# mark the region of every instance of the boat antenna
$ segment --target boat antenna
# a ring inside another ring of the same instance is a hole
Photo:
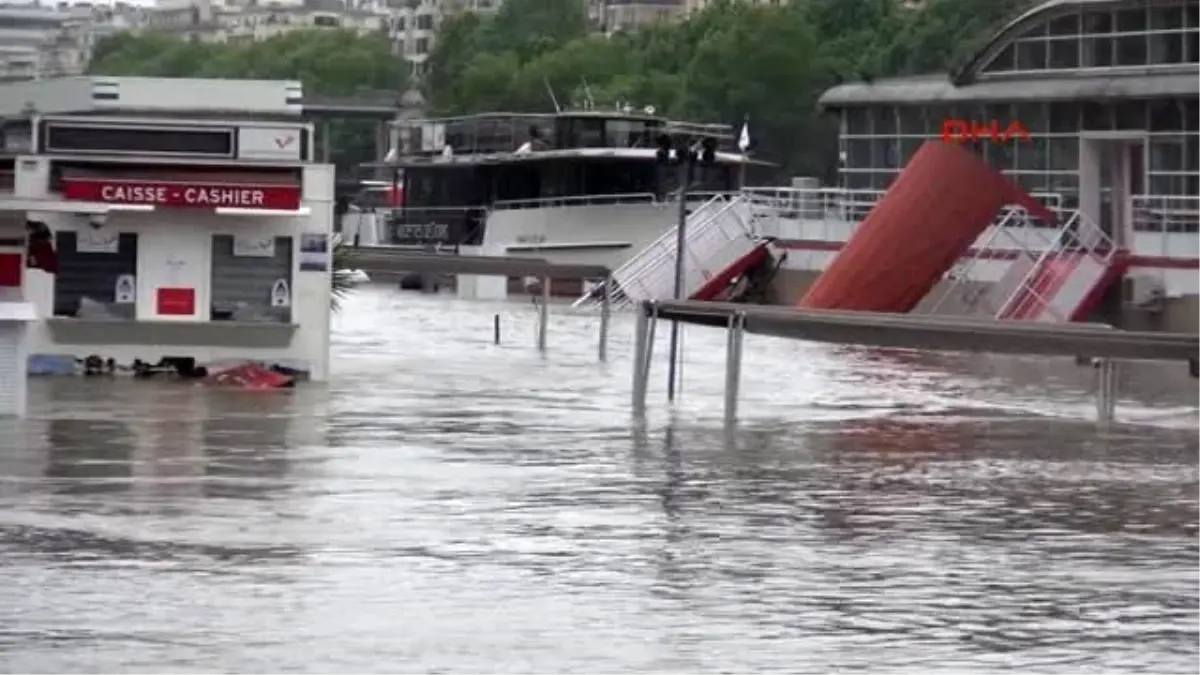
[[[554,106],[556,113],[561,113],[561,108],[550,84],[548,78],[544,77],[543,81],[549,95]]]
[[[590,88],[585,78],[581,77],[582,84],[586,98],[586,106],[588,110],[594,109],[595,105]]]

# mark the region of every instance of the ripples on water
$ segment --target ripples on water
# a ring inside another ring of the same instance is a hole
[[[631,430],[628,411],[630,321],[615,322],[612,364],[596,364],[594,319],[553,317],[548,359],[534,352],[534,312],[526,303],[485,306],[365,287],[348,302],[334,337],[334,377],[329,387],[268,394],[220,392],[163,383],[38,380],[32,389],[32,419],[0,428],[0,668],[7,672],[513,672],[880,671],[1195,672],[1197,659],[1197,446],[1195,385],[1177,372],[1131,373],[1119,414],[1140,424],[1101,432],[1094,425],[1089,373],[1061,363],[885,353],[748,337],[741,428],[731,435],[719,429],[724,339],[719,330],[687,329],[684,401],[675,414],[665,410],[660,360],[646,430]],[[491,315],[503,313],[504,346],[491,345]]]

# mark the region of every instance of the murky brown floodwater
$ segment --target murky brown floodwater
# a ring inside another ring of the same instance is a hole
[[[535,353],[533,311],[526,303],[504,305],[505,346],[490,345],[492,308],[368,287],[348,302],[335,337],[335,377],[330,386],[276,394],[247,394],[132,381],[38,380],[33,389],[33,419],[0,427],[0,669],[6,672],[829,672],[837,668],[883,671],[1195,672],[1198,654],[1196,386],[1177,374],[1149,376],[1118,412],[1141,423],[1098,432],[1085,373],[1069,365],[889,354],[748,337],[742,427],[730,436],[719,430],[722,333],[689,328],[684,404],[673,419],[664,408],[660,367],[646,432],[632,430],[628,410],[630,321],[616,325],[611,365],[594,362],[595,320],[563,317],[551,326],[549,359]]]

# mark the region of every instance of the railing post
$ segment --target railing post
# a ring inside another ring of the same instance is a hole
[[[739,390],[745,321],[745,314],[740,312],[729,317],[726,352],[725,396],[724,405],[725,425],[736,425]]]
[[[607,276],[602,283],[604,284],[601,305],[601,310],[599,334],[598,357],[601,362],[607,361],[607,351],[609,332],[609,324],[611,316],[612,290],[612,276]]]

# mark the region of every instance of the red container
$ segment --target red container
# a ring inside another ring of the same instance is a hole
[[[1054,214],[1005,176],[962,146],[927,140],[860,225],[844,247],[797,304],[798,308],[906,313],[914,309],[951,266],[963,256],[1006,204],[1019,204],[1040,219],[1054,223]]]

